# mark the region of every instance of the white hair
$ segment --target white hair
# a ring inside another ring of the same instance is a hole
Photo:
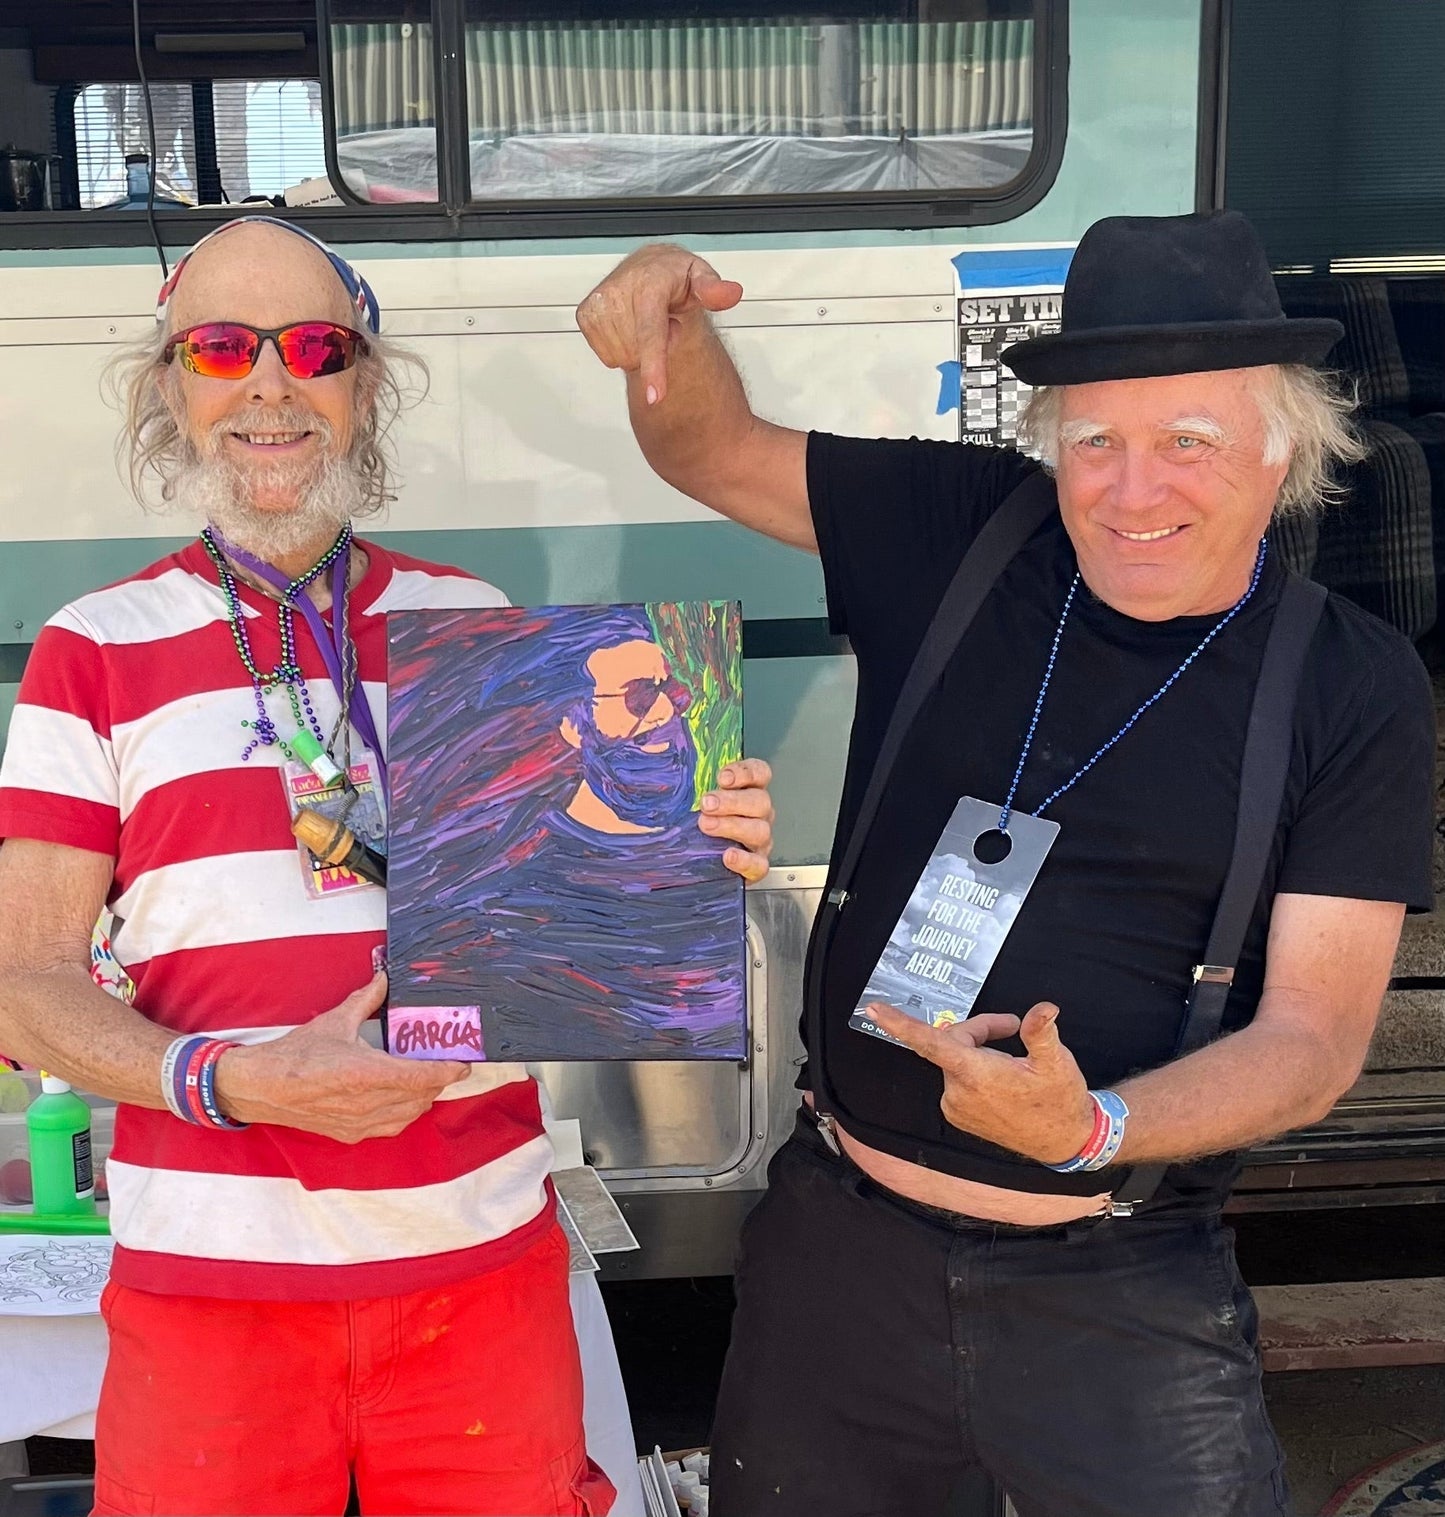
[[[1264,432],[1263,463],[1275,466],[1288,460],[1288,469],[1275,504],[1275,515],[1311,514],[1341,499],[1345,493],[1334,472],[1340,466],[1356,463],[1366,455],[1367,447],[1350,419],[1356,402],[1344,379],[1300,364],[1261,366],[1253,390]],[[1056,467],[1061,445],[1068,446],[1100,431],[1096,422],[1062,423],[1063,387],[1040,387],[1029,394],[1019,418],[1019,445],[1036,454],[1051,470]],[[1220,423],[1209,417],[1182,417],[1172,425],[1179,430],[1228,442]]]

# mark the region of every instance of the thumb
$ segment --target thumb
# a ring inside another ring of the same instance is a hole
[[[363,1024],[375,1015],[385,1001],[388,981],[385,972],[378,972],[367,984],[351,994],[344,1001],[315,1020],[311,1026],[324,1025],[326,1032],[342,1039],[357,1039]]]
[[[1030,1009],[1023,1019],[1020,1029],[1020,1035],[1030,1059],[1039,1062],[1050,1062],[1057,1058],[1063,1050],[1056,1024],[1060,1011],[1059,1007],[1051,1003],[1038,1003]]]
[[[744,290],[739,282],[723,279],[710,268],[705,266],[693,274],[691,281],[691,294],[708,311],[716,312],[730,309],[740,303]]]

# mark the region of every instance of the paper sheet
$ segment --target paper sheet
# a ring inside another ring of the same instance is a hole
[[[554,1157],[551,1166],[552,1171],[571,1169],[582,1166],[586,1163],[580,1131],[580,1122],[575,1119],[557,1117],[544,1109],[544,1127],[553,1147]]]
[[[0,1235],[0,1315],[36,1317],[92,1314],[98,1311],[99,1298],[108,1278],[114,1241],[110,1236],[51,1236],[36,1234]]]

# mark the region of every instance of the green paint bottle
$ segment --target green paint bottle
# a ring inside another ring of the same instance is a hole
[[[30,1104],[26,1116],[35,1214],[58,1216],[92,1215],[96,1209],[91,1150],[91,1117],[89,1105],[73,1093],[66,1082],[41,1071],[42,1093]]]

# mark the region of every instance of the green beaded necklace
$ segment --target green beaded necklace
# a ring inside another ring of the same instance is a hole
[[[229,629],[241,661],[251,679],[257,708],[256,720],[243,720],[241,725],[254,735],[241,754],[244,763],[262,746],[278,746],[288,760],[295,758],[290,744],[281,737],[267,710],[265,698],[278,685],[285,689],[297,731],[310,730],[324,748],[328,744],[314,711],[307,685],[296,658],[292,606],[298,596],[352,547],[352,528],[349,522],[343,526],[334,543],[314,565],[287,585],[277,611],[282,658],[270,672],[262,672],[256,665],[235,576],[208,526],[199,534],[204,549],[216,568],[226,605]],[[339,607],[332,614],[343,614]]]

